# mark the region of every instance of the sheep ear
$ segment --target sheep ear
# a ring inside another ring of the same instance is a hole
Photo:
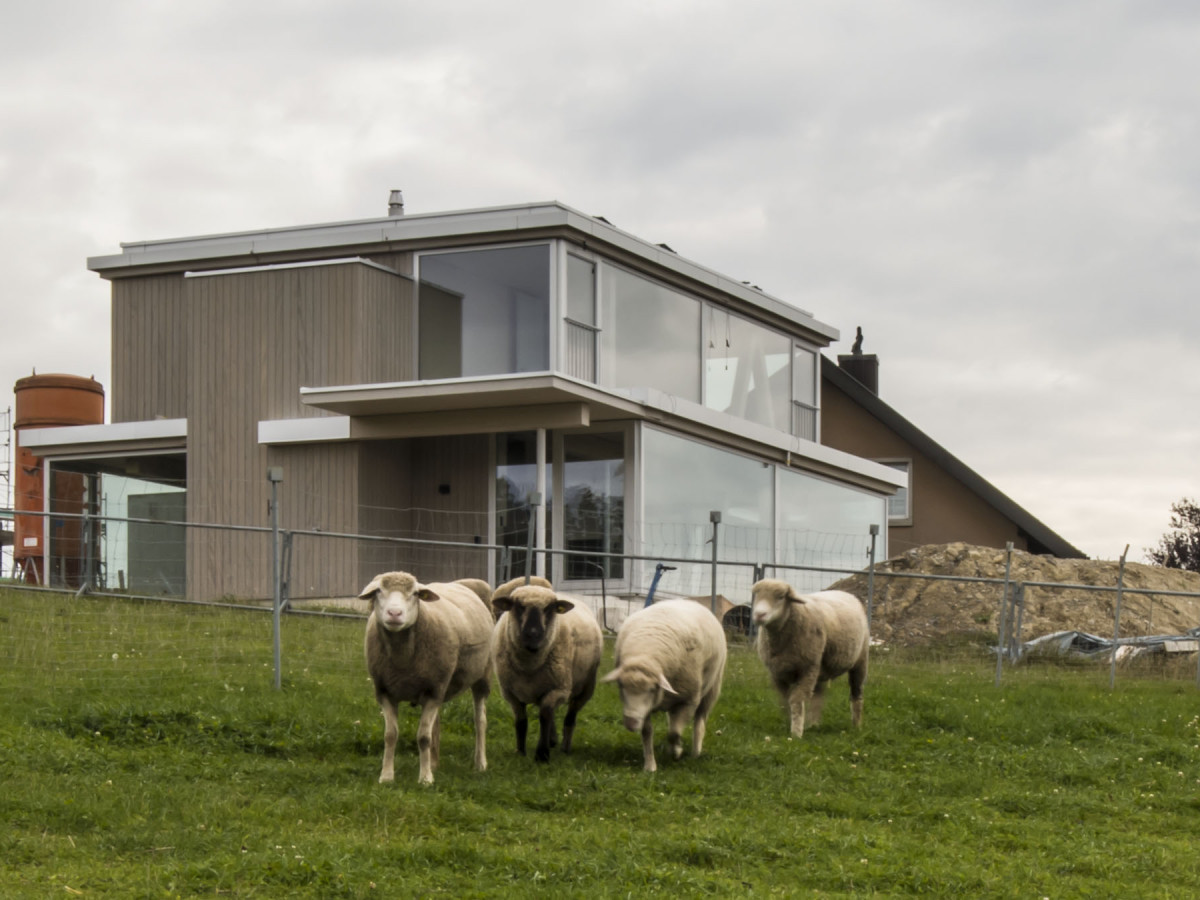
[[[559,599],[552,606],[556,614],[563,614],[574,608],[575,604],[571,601]]]
[[[414,591],[412,595],[423,601],[428,602],[435,601],[440,599],[440,595],[429,588],[420,584]]]
[[[804,596],[797,593],[793,588],[789,587],[788,592],[787,601],[803,605],[808,602]]]
[[[514,604],[511,596],[502,596],[501,598],[493,597],[492,602],[494,608],[498,610],[506,612],[511,610]]]
[[[657,685],[667,692],[672,694],[677,693],[666,678],[664,674],[660,674]]]
[[[621,672],[620,667],[614,669],[600,679],[600,682],[605,683],[617,681],[619,679]]]
[[[381,587],[381,578],[377,577],[364,587],[358,596],[359,599],[372,600]]]

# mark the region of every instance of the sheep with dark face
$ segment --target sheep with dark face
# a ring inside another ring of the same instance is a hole
[[[501,600],[511,595],[513,591],[522,586],[531,585],[553,590],[551,582],[542,576],[533,575],[515,577],[501,584],[494,589],[492,596],[492,603],[494,614],[497,620],[503,615],[504,610],[495,604],[497,598]]]
[[[394,777],[394,755],[398,734],[397,704],[407,702],[421,709],[417,735],[420,783],[432,784],[440,749],[440,706],[469,687],[474,699],[475,769],[486,770],[486,703],[490,688],[492,614],[479,595],[468,586],[458,583],[421,584],[407,572],[388,572],[375,577],[358,595],[372,604],[365,635],[365,651],[367,667],[385,723],[385,746],[379,782],[391,782]]]
[[[855,727],[861,726],[863,707],[863,690],[868,668],[869,640],[868,620],[862,603],[851,594],[841,591],[823,591],[801,596],[786,582],[766,578],[752,586],[752,620],[758,628],[757,649],[775,687],[789,707],[791,736],[801,738],[806,724],[819,725],[827,682],[847,672],[850,687],[852,722]]]
[[[567,708],[563,723],[562,752],[570,753],[577,714],[593,695],[603,644],[602,632],[592,612],[587,608],[560,597],[548,586],[516,586],[510,593],[492,598],[496,609],[502,613],[493,633],[493,656],[501,693],[514,711],[517,753],[525,756],[528,725],[527,704],[538,706],[539,737],[534,759],[548,763],[551,749],[556,743],[556,709],[565,703]]]
[[[668,712],[668,745],[673,759],[682,757],[682,730],[689,718],[693,720],[692,757],[698,757],[701,753],[708,716],[720,694],[727,653],[725,630],[709,609],[692,600],[677,599],[659,601],[630,615],[620,627],[615,646],[614,669],[601,680],[619,684],[625,728],[642,734],[645,771],[656,772],[651,713],[661,710]]]

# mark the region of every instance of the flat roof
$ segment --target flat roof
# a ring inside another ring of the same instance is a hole
[[[627,252],[657,267],[704,285],[835,341],[841,336],[837,328],[817,320],[811,312],[681,256],[662,245],[646,241],[620,229],[600,217],[584,214],[554,200],[520,205],[422,214],[410,214],[312,225],[121,243],[121,254],[89,257],[87,268],[109,278],[132,276],[149,267],[186,267],[192,263],[243,258],[252,260],[283,254],[376,244],[386,245],[500,234],[515,239],[523,232],[559,228],[577,232],[585,242],[590,239]]]

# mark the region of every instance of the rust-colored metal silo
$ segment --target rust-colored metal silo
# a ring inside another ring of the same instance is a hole
[[[15,431],[17,444],[15,485],[14,562],[26,583],[48,584],[44,561],[50,556],[44,540],[47,531],[52,533],[54,556],[62,561],[61,573],[65,586],[78,586],[82,575],[85,555],[81,520],[72,518],[52,520],[49,530],[42,515],[19,515],[22,511],[42,513],[45,507],[46,488],[41,460],[21,444],[21,432],[39,428],[104,423],[104,389],[95,379],[65,374],[35,374],[17,380],[15,387]],[[80,514],[85,511],[87,488],[86,476],[63,472],[55,476],[50,508],[55,512]]]

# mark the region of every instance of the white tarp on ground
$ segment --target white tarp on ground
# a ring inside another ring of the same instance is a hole
[[[1155,635],[1120,639],[1116,641],[1081,631],[1059,631],[1036,638],[1021,645],[1021,655],[1102,656],[1109,657],[1115,648],[1117,661],[1122,662],[1147,654],[1192,653],[1200,649],[1200,636],[1193,632],[1183,635]]]

